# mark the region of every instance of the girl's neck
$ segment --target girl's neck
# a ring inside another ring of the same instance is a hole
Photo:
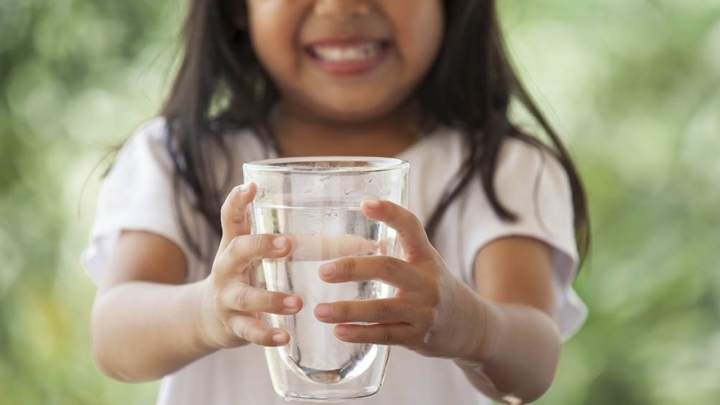
[[[288,107],[281,105],[272,118],[271,125],[282,156],[292,157],[301,156],[367,156],[390,157],[395,156],[410,146],[417,140],[419,129],[410,106],[404,105],[389,113],[371,120],[355,123],[328,120],[317,117],[308,112],[296,107]]]

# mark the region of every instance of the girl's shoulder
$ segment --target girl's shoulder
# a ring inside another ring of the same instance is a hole
[[[165,147],[167,139],[167,125],[164,117],[155,117],[139,125],[124,142],[118,153],[116,160],[120,160],[131,157],[137,158],[142,156],[148,152],[159,152]]]
[[[135,130],[130,139],[141,138],[139,139],[151,140],[156,142],[163,141],[166,139],[168,132],[168,127],[166,118],[162,116],[157,116],[144,122]]]
[[[498,153],[497,166],[497,178],[517,181],[521,183],[532,183],[534,187],[539,178],[548,177],[562,183],[569,183],[567,172],[554,152],[548,147],[538,141],[528,140],[512,137],[505,139]]]
[[[565,171],[554,153],[538,141],[522,139],[517,137],[508,136],[504,138],[496,156],[496,174],[502,176],[515,176],[524,177],[530,173],[536,173],[539,167],[561,177],[565,177]],[[435,168],[441,165],[448,169],[460,170],[461,163],[466,161],[470,153],[469,139],[460,129],[450,126],[439,126],[422,137],[415,144],[402,153],[401,157],[412,157]]]

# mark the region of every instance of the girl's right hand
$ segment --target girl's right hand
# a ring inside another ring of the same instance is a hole
[[[284,258],[292,251],[292,242],[286,237],[279,235],[262,234],[250,235],[250,221],[248,213],[248,206],[255,196],[257,189],[255,184],[251,183],[236,187],[229,194],[221,209],[222,237],[209,277],[203,280],[202,307],[202,326],[205,343],[213,349],[230,348],[252,343],[264,346],[281,346],[287,344],[290,338],[287,330],[269,327],[261,318],[263,313],[290,315],[299,312],[303,304],[300,297],[288,294],[268,291],[251,285],[251,278],[257,262],[262,259]]]

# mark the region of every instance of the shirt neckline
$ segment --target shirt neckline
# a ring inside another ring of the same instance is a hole
[[[396,154],[389,157],[392,158],[408,161],[409,157],[416,153],[414,152],[422,147],[421,146],[428,142],[432,139],[436,137],[441,133],[446,132],[446,127],[442,126],[438,126],[431,131],[421,135],[410,145]],[[265,141],[254,131],[250,128],[246,128],[245,130],[252,134],[255,139],[260,143],[265,150],[265,159],[273,159],[282,157],[276,148]]]

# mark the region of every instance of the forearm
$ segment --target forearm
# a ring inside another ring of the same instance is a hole
[[[519,402],[507,399],[516,398],[525,403],[534,401],[547,391],[553,380],[560,354],[560,341],[558,329],[553,319],[546,313],[528,306],[492,303],[486,300],[478,299],[479,313],[483,313],[486,333],[483,339],[475,346],[471,352],[456,361],[474,386],[493,399],[514,404]]]
[[[92,333],[93,353],[96,363],[103,373],[114,379],[130,382],[155,380],[173,372],[198,359],[214,351],[202,336],[201,330],[200,301],[202,297],[201,284],[171,285],[143,282],[127,282],[113,287],[99,295],[94,304],[92,319]]]

